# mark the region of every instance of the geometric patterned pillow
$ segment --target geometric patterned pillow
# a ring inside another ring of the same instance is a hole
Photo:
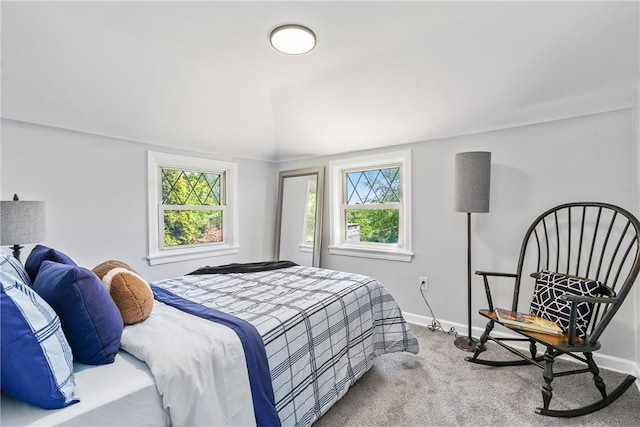
[[[571,302],[559,298],[562,294],[567,294],[596,297],[601,295],[600,290],[601,282],[546,271],[541,271],[538,275],[535,286],[530,309],[531,314],[553,321],[567,333],[570,319]],[[580,302],[576,308],[576,334],[579,338],[585,336],[592,316],[594,303]]]

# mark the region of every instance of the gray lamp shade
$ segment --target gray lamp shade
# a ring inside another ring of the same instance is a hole
[[[45,226],[45,203],[42,201],[1,201],[0,210],[1,223],[0,228],[2,232],[0,243],[2,245],[16,245],[20,244],[42,242],[45,238],[46,233]]]
[[[491,152],[465,152],[463,153],[457,153],[455,159],[455,211],[473,213],[484,213],[489,212],[490,190]]]

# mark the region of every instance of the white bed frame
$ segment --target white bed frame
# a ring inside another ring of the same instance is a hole
[[[74,426],[83,427],[112,425],[133,426],[170,426],[169,414],[163,409],[161,397],[157,390],[155,382],[146,364],[121,349],[112,364],[95,366],[91,366],[78,363],[74,364],[74,373],[76,384],[76,395],[81,401],[62,409],[52,410],[40,409],[2,394],[0,412],[0,425],[7,427],[12,426]]]

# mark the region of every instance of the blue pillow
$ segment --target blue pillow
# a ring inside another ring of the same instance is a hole
[[[52,248],[41,245],[36,245],[27,258],[25,264],[25,268],[30,278],[32,283],[34,283],[42,262],[46,260],[76,266],[77,264],[69,257],[65,254]]]
[[[595,297],[600,296],[601,282],[541,270],[536,281],[530,309],[531,314],[553,321],[565,331],[569,330],[571,302],[560,299],[561,295],[566,294]],[[585,337],[593,312],[594,303],[580,302],[576,304],[576,336]]]
[[[28,274],[20,262],[11,254],[0,252],[0,271],[3,271],[13,276],[19,280],[24,284],[30,287],[32,283]]]
[[[92,365],[112,363],[119,348],[123,327],[123,320],[117,307],[99,278],[91,271],[81,267],[48,261],[43,261],[32,288],[53,308],[60,318],[63,330],[73,352],[74,359],[79,362]]]
[[[67,406],[79,400],[74,398],[75,384],[73,380],[73,367],[72,352],[62,331],[59,318],[50,306],[28,287],[11,275],[0,271],[0,281],[2,285],[0,291],[0,309],[2,314],[1,329],[1,354],[0,369],[1,373],[0,384],[3,392],[17,399],[45,409],[55,409]]]

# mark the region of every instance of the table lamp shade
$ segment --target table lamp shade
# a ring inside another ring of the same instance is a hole
[[[0,228],[2,231],[0,245],[13,245],[40,242],[45,240],[45,205],[44,201],[2,201],[0,208],[1,223]]]
[[[478,213],[484,213],[489,212],[490,188],[491,152],[465,152],[463,153],[457,153],[455,159],[455,211],[459,212]]]

